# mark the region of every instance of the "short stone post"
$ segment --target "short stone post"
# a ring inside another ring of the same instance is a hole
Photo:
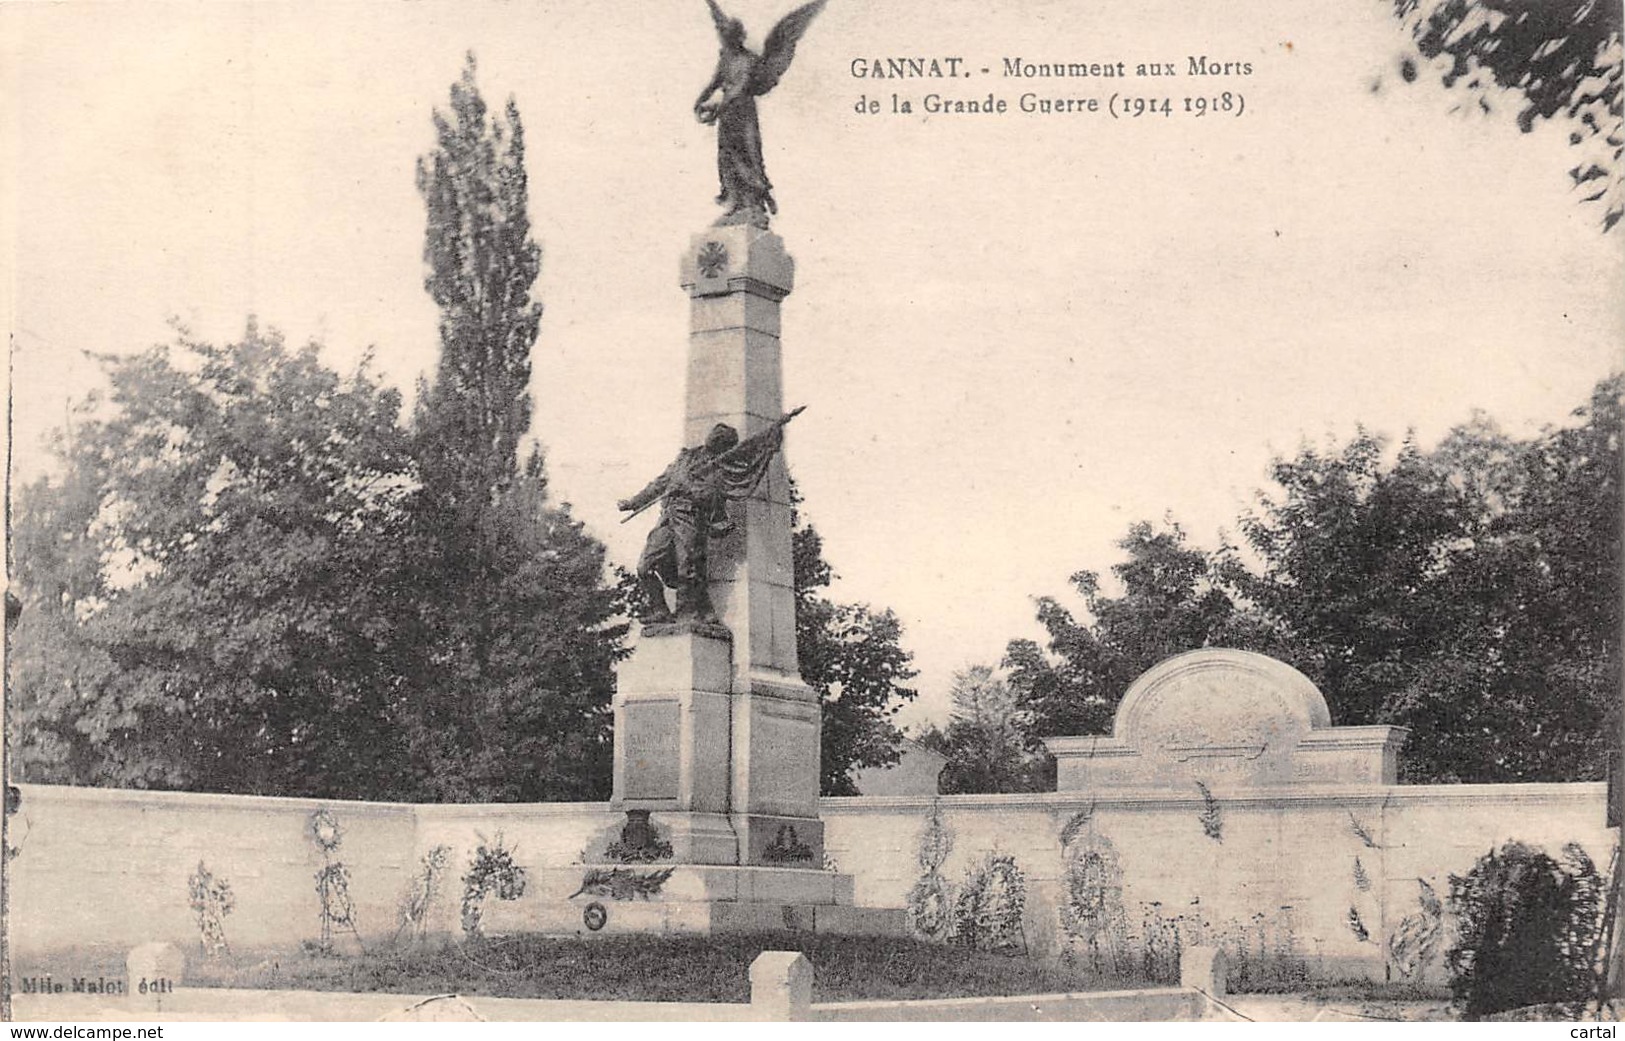
[[[183,978],[185,969],[185,955],[175,944],[160,942],[150,942],[131,949],[126,961],[127,979],[127,999],[134,1010],[162,1011],[166,998],[172,996]]]
[[[799,952],[765,951],[754,960],[750,968],[751,1006],[754,1019],[761,1021],[804,1021],[809,1019],[814,973],[811,963]]]
[[[1180,966],[1180,985],[1185,988],[1195,989],[1211,997],[1219,997],[1227,994],[1227,978],[1228,970],[1227,959],[1222,949],[1211,947],[1189,947],[1182,952]]]

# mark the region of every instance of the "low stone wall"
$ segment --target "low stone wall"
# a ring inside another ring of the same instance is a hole
[[[1450,875],[1468,872],[1478,857],[1509,839],[1541,846],[1553,855],[1574,841],[1605,871],[1614,836],[1604,822],[1605,785],[1599,783],[1305,788],[1168,791],[951,796],[937,800],[954,845],[941,875],[952,885],[991,849],[1013,856],[1028,880],[1026,937],[1038,952],[1088,954],[1088,945],[1064,928],[1062,910],[1068,900],[1068,861],[1087,858],[1076,899],[1097,909],[1096,921],[1117,915],[1116,936],[1142,964],[1148,934],[1162,944],[1169,973],[1176,957],[1167,947],[1176,933],[1182,946],[1215,945],[1229,949],[1234,973],[1295,963],[1310,976],[1441,980],[1450,922],[1428,912],[1429,898],[1447,899]],[[855,874],[857,903],[899,906],[922,873],[916,852],[933,800],[918,798],[825,799],[826,846],[841,870]],[[1108,921],[1096,941],[1099,949],[1115,941]],[[1061,835],[1075,821],[1073,845],[1063,852]]]
[[[397,900],[416,858],[417,809],[407,805],[26,785],[10,838],[19,853],[11,865],[10,928],[16,976],[27,977],[37,970],[100,972],[105,962],[121,969],[128,949],[147,941],[172,941],[186,951],[199,948],[199,928],[189,904],[189,879],[202,863],[214,877],[228,882],[235,906],[226,921],[228,942],[238,949],[294,949],[319,935],[319,905],[315,877],[325,861],[309,830],[313,813],[328,806],[342,830],[331,858],[349,866],[349,891],[357,921],[366,929],[393,922]]]
[[[321,934],[321,906],[316,877],[328,862],[345,866],[355,928],[334,927],[335,947],[342,952],[388,939],[401,928],[401,911],[434,848],[447,847],[423,930],[451,934],[460,930],[461,879],[479,845],[501,843],[526,867],[560,867],[579,861],[590,844],[601,846],[622,819],[602,804],[420,805],[83,788],[25,784],[12,842],[21,851],[12,863],[11,932],[19,977],[30,975],[31,962],[53,971],[95,972],[122,963],[126,951],[145,941],[171,942],[187,951],[199,951],[201,931],[189,901],[189,881],[201,865],[230,886],[234,905],[223,926],[233,950],[268,953],[296,950]],[[314,815],[324,809],[338,825],[340,842],[325,856],[311,831]]]
[[[1312,975],[1439,979],[1449,922],[1428,918],[1426,894],[1445,899],[1451,873],[1463,873],[1486,851],[1512,838],[1557,851],[1576,841],[1603,867],[1613,838],[1605,826],[1603,784],[1532,784],[1252,790],[1169,791],[942,797],[939,806],[955,841],[942,873],[951,885],[992,849],[1012,855],[1027,877],[1026,941],[1038,953],[1087,952],[1062,926],[1069,859],[1087,852],[1091,872],[1079,895],[1114,917],[1096,943],[1127,942],[1138,959],[1148,935],[1177,961],[1168,944],[1225,946],[1242,978],[1259,956],[1295,959]],[[395,933],[400,906],[431,849],[448,846],[427,926],[433,932],[457,930],[461,878],[477,845],[500,838],[526,868],[569,867],[616,832],[620,818],[604,804],[421,806],[22,785],[10,923],[18,978],[42,971],[95,972],[101,960],[120,966],[128,948],[155,939],[197,951],[200,930],[188,902],[188,879],[201,863],[230,885],[236,904],[224,927],[234,951],[293,950],[319,934],[321,911],[314,878],[325,862],[309,831],[312,815],[325,807],[342,830],[331,858],[346,865],[359,935],[369,942]],[[857,904],[900,907],[920,874],[918,844],[931,799],[858,797],[822,800],[829,855],[856,880]],[[1060,833],[1086,813],[1064,854]],[[1432,929],[1429,957],[1410,951]]]
[[[813,1004],[806,1018],[820,1022],[1162,1022],[1195,1021],[1207,1018],[1211,1007],[1209,1000],[1194,989],[1167,988],[1117,991],[909,1001],[874,1001]]]
[[[19,995],[14,998],[14,1019],[23,1022],[367,1022],[383,1020],[413,1021],[413,1008],[435,1000],[431,996],[372,993],[192,988],[178,990],[161,1008],[116,997],[76,994],[55,996]],[[738,1022],[764,1019],[747,1003],[626,1002],[513,999],[470,996],[455,999],[456,1008],[445,1015],[428,1008],[420,1019],[431,1022],[483,1019],[495,1022]]]

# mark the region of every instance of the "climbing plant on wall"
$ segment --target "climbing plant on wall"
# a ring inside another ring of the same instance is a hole
[[[1027,945],[1023,921],[1026,903],[1026,877],[1012,855],[992,851],[978,864],[972,866],[954,898],[951,941],[958,945],[986,951],[1026,951]]]
[[[201,947],[207,957],[215,958],[229,951],[224,929],[224,918],[234,910],[234,896],[228,881],[217,877],[209,870],[204,861],[199,860],[196,871],[188,877],[189,905],[197,921]]]
[[[1403,979],[1414,979],[1421,975],[1434,958],[1443,930],[1444,907],[1436,891],[1425,879],[1417,877],[1418,897],[1416,910],[1406,914],[1388,938],[1387,943],[1389,962]]]
[[[1214,841],[1223,842],[1223,817],[1220,803],[1205,783],[1196,780],[1195,784],[1199,791],[1203,800],[1203,806],[1198,815],[1198,820],[1206,836]]]
[[[955,835],[942,816],[940,800],[933,799],[919,837],[917,860],[922,873],[909,893],[907,903],[908,920],[914,932],[925,939],[946,940],[952,928],[952,897],[950,887],[942,873],[942,868],[953,848]]]
[[[343,832],[337,820],[325,807],[313,813],[308,821],[307,831],[322,855],[322,867],[315,873],[316,889],[319,899],[319,915],[320,931],[318,940],[306,943],[309,949],[324,956],[335,954],[334,929],[350,931],[364,951],[356,921],[354,903],[349,892],[350,875],[347,866],[333,857],[342,843]]]
[[[1061,832],[1063,893],[1058,911],[1061,931],[1068,951],[1082,957],[1093,971],[1121,974],[1127,970],[1128,946],[1126,919],[1122,904],[1122,871],[1115,846],[1095,828],[1093,805],[1071,817]]]

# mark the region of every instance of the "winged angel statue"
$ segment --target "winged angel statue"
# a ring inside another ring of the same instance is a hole
[[[716,201],[728,208],[717,225],[749,223],[765,228],[776,207],[764,166],[762,144],[755,99],[773,90],[791,63],[797,43],[827,0],[815,0],[791,11],[770,31],[760,56],[746,48],[743,22],[726,15],[714,0],[706,0],[722,43],[716,73],[695,103],[695,115],[701,123],[718,127],[718,165],[720,193]]]

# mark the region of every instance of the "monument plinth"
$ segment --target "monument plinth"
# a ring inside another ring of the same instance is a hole
[[[782,455],[776,452],[750,494],[731,506],[732,532],[709,542],[707,590],[720,627],[686,624],[646,626],[617,677],[615,806],[656,812],[679,861],[685,863],[819,867],[822,862],[822,825],[818,818],[820,708],[816,693],[801,680],[797,663],[789,485]],[[727,424],[748,439],[769,429],[783,417],[779,305],[793,287],[793,264],[778,235],[750,225],[716,227],[694,236],[682,262],[681,283],[691,298],[684,441],[699,446],[718,424]]]
[[[655,620],[643,625],[616,679],[613,806],[627,814],[617,835],[606,835],[578,867],[536,870],[522,899],[488,906],[486,931],[564,933],[803,931],[900,936],[908,931],[902,909],[854,907],[852,877],[823,869],[823,825],[819,818],[821,710],[818,693],[801,680],[797,661],[789,483],[777,435],[784,425],[779,307],[793,286],[793,264],[778,236],[751,224],[731,224],[696,234],[683,258],[681,283],[692,299],[683,448],[667,472],[621,506],[636,511],[660,502],[662,513],[638,567]]]

